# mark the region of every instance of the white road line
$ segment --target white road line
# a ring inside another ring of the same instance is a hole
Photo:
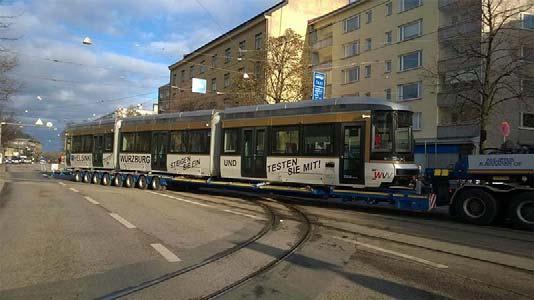
[[[79,192],[77,189],[73,188],[69,188],[70,190],[76,193],[80,193]]]
[[[155,193],[158,195],[173,199],[191,204],[200,206],[205,207],[213,207],[210,205],[198,202],[185,199],[178,197],[173,196],[171,195],[160,193]]]
[[[119,215],[114,213],[110,213],[111,218],[112,217],[125,226],[126,228],[131,229],[133,229],[137,227],[135,226],[123,218]]]
[[[61,182],[59,182],[57,183],[63,186],[65,186],[65,183]]]
[[[441,269],[445,269],[449,267],[447,266],[442,264],[436,263],[420,258],[405,254],[390,250],[381,248],[376,246],[364,243],[349,239],[336,236],[333,236],[333,238],[340,240],[360,246],[375,250],[381,252],[400,257],[420,263],[428,265],[437,268]]]
[[[101,204],[90,197],[89,196],[85,196],[84,198],[91,203],[97,205]]]
[[[169,262],[180,262],[181,260],[173,253],[164,246],[161,244],[151,244],[152,247],[157,251]]]
[[[222,210],[225,212],[234,214],[243,216],[255,219],[263,220],[263,218],[253,215],[248,214],[235,211],[229,210]]]

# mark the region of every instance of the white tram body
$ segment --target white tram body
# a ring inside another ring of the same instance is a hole
[[[411,128],[411,113],[403,106],[378,99],[354,97],[347,97],[322,101],[310,101],[229,108],[222,111],[199,111],[146,116],[79,124],[67,128],[66,150],[68,167],[74,170],[103,170],[110,173],[127,172],[138,174],[157,174],[175,177],[215,178],[223,180],[231,180],[291,184],[353,187],[358,188],[392,186],[411,186],[420,169],[413,162],[413,140]]]

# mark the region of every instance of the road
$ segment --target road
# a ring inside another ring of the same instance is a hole
[[[0,254],[0,299],[193,299],[214,297],[227,299],[534,299],[534,233],[496,227],[480,227],[453,222],[439,214],[418,214],[283,201],[244,194],[230,194],[219,191],[150,191],[84,184],[42,175],[36,166],[7,166],[6,172],[0,171]]]

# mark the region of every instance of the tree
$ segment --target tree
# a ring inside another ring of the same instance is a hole
[[[439,71],[445,89],[456,101],[456,113],[464,119],[474,120],[480,127],[479,153],[483,151],[485,143],[488,124],[499,108],[505,105],[520,101],[526,102],[528,96],[527,89],[521,84],[521,80],[534,75],[531,71],[532,65],[527,64],[522,54],[523,47],[528,46],[532,49],[534,42],[534,32],[520,29],[518,20],[521,13],[533,8],[534,2],[527,0],[459,0],[457,4],[462,7],[465,12],[464,21],[441,33],[450,39],[444,52],[449,54],[451,59],[445,62],[446,72]]]
[[[235,73],[232,79],[232,86],[230,94],[235,98],[240,100],[239,103],[247,103],[251,104],[262,103],[276,103],[302,100],[308,93],[311,88],[311,71],[307,60],[309,51],[302,36],[295,32],[291,29],[287,29],[283,36],[275,37],[269,37],[266,41],[262,49],[251,56],[250,60],[254,62],[254,73],[247,73],[248,78],[245,78],[244,73],[239,72]]]

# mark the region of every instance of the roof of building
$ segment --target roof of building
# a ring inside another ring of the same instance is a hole
[[[365,0],[357,0],[353,2],[341,7],[337,9],[327,13],[321,16],[319,16],[308,21],[308,24],[313,24],[327,17],[332,16],[345,11],[355,6],[359,5],[363,2],[365,2]]]
[[[226,32],[209,42],[203,45],[192,52],[184,55],[183,59],[169,66],[169,70],[170,69],[184,61],[193,56],[197,53],[202,51],[214,44],[220,41],[230,35],[252,23],[257,19],[264,16],[274,10],[286,4],[288,0],[283,0],[285,1],[281,1],[265,10],[237,26]]]

